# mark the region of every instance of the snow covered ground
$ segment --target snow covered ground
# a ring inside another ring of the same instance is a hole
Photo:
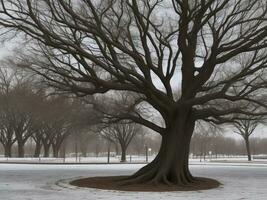
[[[48,163],[54,164],[59,163],[59,164],[66,163],[88,163],[92,164],[97,163],[107,163],[108,160],[106,156],[92,157],[66,157],[65,159],[61,158],[56,158],[50,157],[46,158],[42,157],[38,158],[29,157],[25,158],[18,158],[14,157],[10,158],[2,157],[0,155],[0,163]],[[233,157],[219,157],[216,159],[215,157],[209,158],[211,157],[206,157],[206,159],[204,162],[203,158],[194,159],[190,159],[190,163],[195,164],[193,163],[198,163],[201,161],[202,164],[209,162],[216,163],[241,163],[245,164],[252,163],[247,161],[247,157],[245,156],[237,156]],[[133,156],[127,156],[127,162],[130,163],[144,163],[146,162],[146,158],[147,157],[143,156],[131,155]],[[110,162],[113,163],[120,163],[120,156],[111,156],[110,158]],[[253,162],[254,164],[258,163],[259,164],[267,164],[267,159],[254,159]],[[152,161],[156,155],[152,155],[148,157],[148,161]]]
[[[50,157],[46,158],[43,157],[37,158],[30,157],[26,158],[15,158],[17,157],[10,158],[0,157],[0,163],[2,162],[6,162],[13,163],[11,162],[21,163],[25,162],[32,163],[107,163],[107,156],[100,156],[98,157],[66,157],[65,159],[63,158],[54,158]],[[130,161],[134,163],[143,163],[146,161],[146,157],[144,156],[137,156],[133,155],[135,156],[127,156],[127,161],[130,162]],[[111,156],[110,158],[110,162],[113,163],[119,163],[120,161],[120,156]],[[152,161],[155,156],[149,156],[147,160]]]
[[[223,185],[216,189],[204,191],[186,192],[167,192],[159,193],[137,192],[129,192],[107,191],[92,189],[77,188],[68,185],[68,181],[72,178],[94,176],[120,175],[124,175],[132,173],[144,165],[137,164],[133,165],[127,164],[105,165],[42,165],[20,164],[0,164],[0,199],[3,200],[90,200],[104,199],[113,200],[126,200],[130,199],[147,200],[151,199],[156,200],[163,199],[174,200],[198,200],[202,199],[215,200],[242,200],[246,199],[253,200],[267,200],[267,165],[260,165],[251,164],[250,166],[227,163],[227,165],[213,164],[202,164],[194,163],[191,167],[193,174],[199,176],[214,178],[220,181]]]

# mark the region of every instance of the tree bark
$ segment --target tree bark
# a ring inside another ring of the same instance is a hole
[[[6,144],[5,146],[4,144],[4,149],[5,157],[12,157],[12,145],[10,144]]]
[[[195,179],[190,173],[188,164],[190,143],[191,138],[194,130],[195,122],[191,116],[186,117],[186,113],[182,113],[178,117],[173,119],[166,122],[167,126],[166,133],[162,135],[162,140],[160,149],[158,154],[154,160],[150,163],[141,169],[126,181],[126,184],[137,183],[151,182],[156,184],[181,185],[192,183]]]
[[[60,155],[63,159],[64,158],[66,157],[66,141],[64,140],[61,147],[59,153],[60,151]]]
[[[50,145],[43,145],[44,149],[44,157],[49,157],[50,151]]]
[[[57,146],[53,146],[52,144],[53,153],[53,157],[56,158],[60,157],[59,156],[59,148]]]
[[[57,145],[52,145],[53,153],[53,157],[58,158],[59,157],[60,145],[59,146]]]
[[[123,145],[121,145],[121,161],[119,162],[126,162],[126,153],[127,147],[126,147]]]
[[[248,161],[249,161],[253,160],[251,158],[251,153],[249,139],[248,137],[243,138],[245,139],[246,150],[247,152]]]
[[[35,151],[34,152],[34,156],[35,158],[40,156],[41,150],[42,144],[41,146],[41,141],[36,141]]]
[[[19,158],[23,158],[24,156],[24,143],[22,142],[18,142],[18,156]]]

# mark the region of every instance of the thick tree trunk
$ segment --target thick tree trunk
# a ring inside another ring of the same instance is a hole
[[[60,157],[65,158],[66,154],[66,141],[63,141],[62,145],[59,151],[60,153]]]
[[[246,149],[247,153],[248,161],[249,161],[253,160],[251,158],[251,154],[250,147],[249,138],[247,137],[244,138],[245,140]]]
[[[121,161],[119,162],[126,162],[126,153],[127,147],[126,147],[123,145],[121,145]]]
[[[136,173],[126,181],[126,184],[130,183],[129,184],[138,182],[142,183],[149,182],[157,184],[159,183],[171,185],[183,185],[191,183],[195,180],[191,174],[189,170],[188,164],[189,154],[190,142],[193,132],[195,123],[192,117],[187,117],[186,113],[185,113],[174,119],[167,121],[167,125],[166,133],[162,135],[162,141],[160,149],[158,154],[154,160]]]
[[[5,158],[6,157],[12,157],[12,145],[8,144],[7,143],[4,147]]]
[[[24,156],[24,143],[18,142],[18,156],[19,158],[23,158]]]
[[[60,147],[52,145],[54,146],[52,146],[53,152],[53,156],[54,158],[58,158],[59,156],[59,151]]]
[[[57,150],[58,149],[54,147],[53,150],[53,156],[54,158],[58,158],[59,156],[59,151]]]
[[[34,152],[34,156],[35,158],[40,156],[41,150],[41,148],[42,146],[40,141],[36,141],[35,150]]]
[[[50,151],[50,145],[43,145],[44,149],[44,157],[49,157]]]

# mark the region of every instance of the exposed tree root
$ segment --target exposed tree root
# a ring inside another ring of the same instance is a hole
[[[73,181],[70,184],[81,187],[95,188],[108,190],[131,191],[148,191],[152,192],[177,191],[186,191],[205,190],[215,188],[219,186],[220,184],[218,181],[210,179],[204,178],[198,178],[198,181],[194,181],[190,183],[183,183],[175,184],[169,181],[166,175],[160,178],[156,177],[144,183],[142,179],[144,176],[141,178],[137,177],[134,179],[129,179],[129,177],[94,177],[85,179],[81,179]]]

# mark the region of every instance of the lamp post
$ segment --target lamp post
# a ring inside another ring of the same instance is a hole
[[[107,148],[108,146],[107,153],[107,162],[109,165],[110,161],[110,151],[111,143],[108,139],[107,144]]]
[[[151,154],[152,149],[150,148],[148,148],[148,157],[152,155]]]
[[[146,162],[148,162],[148,158],[150,153],[148,153],[152,151],[152,149],[150,147],[149,149],[147,145],[145,146],[146,158]]]

